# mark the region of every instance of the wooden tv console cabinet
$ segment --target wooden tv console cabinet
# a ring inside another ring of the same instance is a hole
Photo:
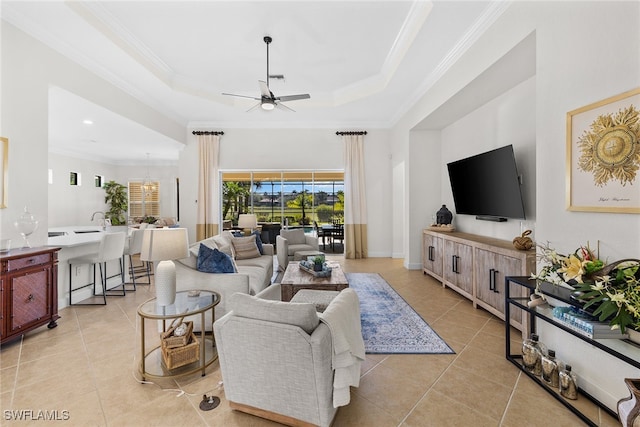
[[[474,307],[481,307],[504,321],[505,303],[505,276],[529,276],[536,268],[535,250],[522,251],[516,249],[510,241],[459,232],[444,232],[423,229],[422,260],[423,272],[432,276],[445,286],[451,288],[472,301]],[[523,332],[528,329],[528,319],[524,318],[520,310],[513,310],[510,315],[512,325]],[[512,296],[519,295],[524,292],[521,286],[514,285],[509,289]]]
[[[55,247],[13,249],[0,255],[0,344],[17,339],[26,332],[47,324],[50,329],[57,326],[56,322],[59,318],[57,309],[58,303],[57,298],[58,281],[57,274],[58,252],[61,248]]]

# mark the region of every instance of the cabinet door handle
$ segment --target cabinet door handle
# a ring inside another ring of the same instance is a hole
[[[452,271],[457,274],[459,274],[458,265],[458,261],[459,257],[457,255],[453,255],[452,258]]]
[[[496,284],[497,282],[496,277],[497,279],[497,273],[499,273],[499,271],[494,269],[493,272],[493,279],[494,289],[493,289],[495,293],[499,293],[499,289],[498,291]]]
[[[433,246],[429,246],[428,249],[428,260],[430,261],[434,261],[433,251],[434,247]]]
[[[489,290],[493,291],[494,289],[493,273],[494,269],[490,269],[489,272]]]

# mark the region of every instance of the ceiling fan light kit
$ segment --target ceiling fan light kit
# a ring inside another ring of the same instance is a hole
[[[293,112],[295,111],[281,102],[292,101],[302,99],[309,99],[311,95],[307,94],[288,95],[286,96],[276,97],[271,91],[269,87],[269,78],[284,79],[284,75],[275,75],[271,76],[269,73],[269,44],[273,41],[270,36],[265,36],[263,39],[267,47],[267,77],[266,81],[258,81],[261,93],[260,97],[254,97],[225,93],[223,95],[254,99],[260,102],[248,110],[249,112],[259,105],[263,110],[268,111],[274,110],[276,108]]]

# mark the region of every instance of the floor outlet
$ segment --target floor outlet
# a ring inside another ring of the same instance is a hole
[[[203,395],[203,399],[200,403],[199,408],[204,411],[208,411],[213,409],[217,407],[220,403],[220,399],[218,397],[214,396],[209,396]]]

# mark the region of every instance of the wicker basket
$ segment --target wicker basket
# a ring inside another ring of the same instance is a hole
[[[187,345],[191,337],[193,329],[193,322],[184,322],[187,328],[187,330],[185,334],[181,336],[175,336],[174,333],[175,329],[183,323],[183,318],[180,318],[177,324],[174,325],[176,319],[172,322],[169,328],[166,332],[161,333],[161,339],[163,347],[171,348],[175,347],[179,347]]]
[[[187,344],[179,347],[167,347],[165,344],[165,340],[162,340],[162,355],[164,364],[169,369],[173,369],[198,361],[200,353],[200,344],[195,334],[190,333],[189,337],[191,341]]]

